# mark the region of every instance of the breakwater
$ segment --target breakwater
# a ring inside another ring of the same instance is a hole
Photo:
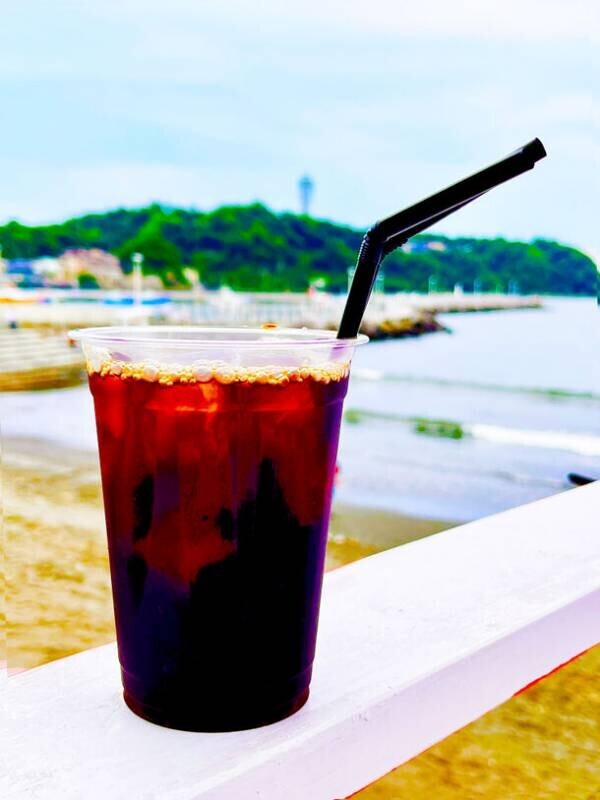
[[[65,332],[71,328],[106,325],[155,324],[177,324],[219,326],[255,326],[267,323],[288,327],[337,329],[346,297],[322,293],[306,294],[282,293],[278,294],[240,293],[222,290],[202,293],[174,292],[160,295],[149,293],[134,297],[117,293],[101,292],[46,293],[36,299],[24,295],[24,302],[0,303],[0,391],[57,387],[77,383],[82,377],[83,361],[80,351],[70,345]],[[369,303],[361,330],[373,340],[416,336],[445,329],[436,317],[438,313],[536,308],[541,306],[540,299],[510,295],[412,294],[375,295]]]
[[[97,325],[163,322],[211,325],[257,325],[269,322],[292,327],[302,326],[334,329],[338,327],[346,297],[323,292],[303,293],[261,293],[235,292],[224,288],[216,291],[141,292],[135,295],[117,291],[73,290],[47,290],[34,294],[24,291],[17,297],[11,294],[11,302],[4,302],[0,295],[0,320],[21,327],[49,328],[63,330],[69,327]],[[497,294],[436,293],[426,295],[411,293],[382,294],[374,293],[367,308],[364,319],[365,332],[403,335],[437,330],[435,316],[440,313],[535,308],[542,306],[540,298]]]
[[[66,335],[28,329],[14,330],[0,330],[0,391],[32,390],[63,387],[78,384],[83,377],[84,361],[80,350],[69,345]]]

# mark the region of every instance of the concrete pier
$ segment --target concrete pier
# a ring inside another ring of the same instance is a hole
[[[63,387],[80,383],[84,376],[84,358],[79,348],[70,346],[65,334],[47,333],[29,329],[20,330],[0,330],[0,391],[32,390]]]
[[[115,296],[105,292],[78,293],[70,296],[46,297],[43,302],[0,303],[0,391],[51,388],[76,383],[83,378],[83,358],[78,348],[70,347],[65,333],[70,328],[104,325],[173,324],[220,326],[255,326],[272,322],[283,327],[303,327],[336,330],[346,297],[324,293],[306,294],[283,293],[279,294],[240,293],[223,291],[200,293],[172,292],[163,296],[160,303],[149,295],[150,304],[131,305],[115,302]],[[541,306],[540,298],[509,295],[466,295],[453,293],[422,295],[414,294],[374,295],[369,303],[361,330],[373,339],[394,338],[419,335],[445,329],[436,317],[440,313],[537,308]]]

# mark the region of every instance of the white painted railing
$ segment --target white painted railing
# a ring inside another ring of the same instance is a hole
[[[231,734],[194,734],[162,729],[136,717],[122,704],[115,646],[93,649],[6,680],[8,730],[0,752],[0,796],[4,799],[29,798],[72,800],[247,800],[322,800],[346,797],[513,695],[520,689],[600,640],[600,484],[593,484],[382,553],[326,575],[316,666],[310,702],[295,716],[269,727]]]

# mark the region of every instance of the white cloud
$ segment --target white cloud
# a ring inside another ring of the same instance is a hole
[[[269,181],[258,182],[251,166],[244,170],[229,170],[221,168],[181,166],[166,164],[113,163],[99,167],[58,169],[52,167],[20,170],[22,183],[13,182],[15,170],[10,164],[0,162],[0,167],[7,183],[11,184],[11,194],[5,192],[0,199],[0,219],[18,219],[24,223],[38,224],[58,221],[74,215],[122,206],[142,206],[154,201],[183,206],[194,206],[206,209],[224,203],[246,203],[257,199],[257,194]],[[293,182],[289,194],[293,198]]]
[[[365,37],[376,33],[384,35],[416,36],[426,38],[449,37],[521,40],[587,39],[597,41],[600,36],[600,5],[594,0],[424,0],[417,3],[406,0],[331,0],[324,3],[319,0],[289,1],[283,4],[278,0],[232,0],[221,4],[201,2],[197,0],[172,0],[167,5],[160,0],[106,0],[91,11],[104,17],[118,15],[151,28],[203,21],[211,27],[225,24],[232,33],[247,25],[252,25],[254,34],[261,28],[273,34],[292,28],[304,32],[311,28],[318,37],[325,28],[346,35],[351,31]],[[196,43],[201,49],[203,41],[200,35]]]
[[[57,2],[40,4],[39,31],[32,46],[24,46],[30,21],[21,6],[12,6],[0,31],[0,48],[14,78],[0,83],[0,103],[10,118],[4,132],[3,194],[0,215],[39,221],[122,204],[139,205],[153,200],[210,207],[225,202],[247,202],[258,196],[276,208],[296,207],[296,178],[307,170],[317,179],[314,213],[362,225],[471,172],[537,135],[547,144],[550,157],[534,172],[444,223],[455,232],[555,236],[584,244],[597,235],[590,176],[597,153],[598,108],[591,92],[594,53],[586,41],[597,35],[594,13],[600,2],[546,0],[392,3],[381,0],[290,3],[230,1],[220,4],[181,0],[109,0],[91,4]],[[16,17],[21,28],[10,30]]]
[[[591,91],[587,92],[562,93],[549,97],[540,103],[538,111],[538,117],[545,122],[565,124],[571,126],[580,124],[587,125],[593,125],[600,130],[600,97],[594,97]]]

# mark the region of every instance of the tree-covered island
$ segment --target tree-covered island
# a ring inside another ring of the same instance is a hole
[[[71,248],[100,248],[119,256],[124,272],[130,271],[133,252],[143,253],[145,273],[159,275],[165,287],[187,286],[196,272],[205,287],[214,288],[226,285],[233,289],[266,291],[305,290],[313,282],[332,292],[346,289],[348,268],[354,264],[363,232],[347,226],[288,213],[275,213],[259,203],[246,206],[225,206],[209,212],[152,205],[137,209],[120,209],[77,217],[58,224],[29,226],[13,221],[0,227],[0,244],[6,260],[56,256]],[[460,283],[466,291],[514,291],[545,294],[592,295],[596,293],[596,269],[591,259],[575,248],[540,238],[528,243],[495,238],[448,237],[431,234],[418,236],[385,260],[385,287],[387,291],[427,291],[431,280],[438,291],[451,290]]]

